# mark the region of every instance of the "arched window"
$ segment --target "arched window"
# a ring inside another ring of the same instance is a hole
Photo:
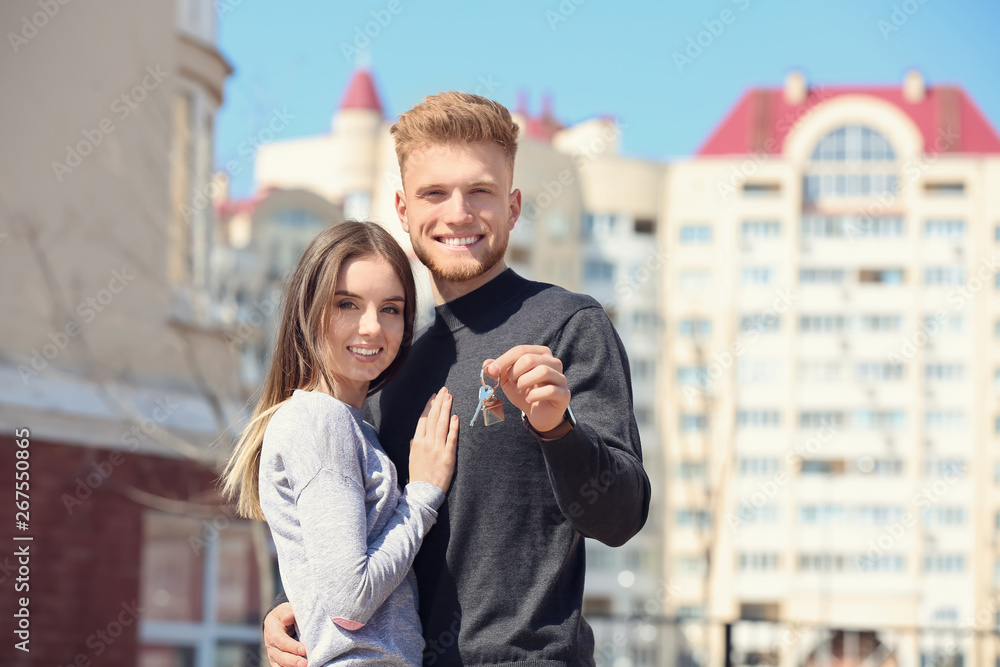
[[[857,125],[849,125],[837,129],[824,136],[816,145],[807,170],[805,186],[805,200],[811,202],[830,197],[877,197],[887,194],[898,194],[898,168],[896,164],[896,154],[892,146],[882,134],[870,128]]]

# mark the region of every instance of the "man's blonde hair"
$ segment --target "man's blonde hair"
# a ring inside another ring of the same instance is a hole
[[[426,97],[423,101],[399,116],[390,131],[395,141],[395,148],[401,173],[406,159],[413,151],[434,145],[478,143],[493,143],[499,146],[503,153],[509,169],[513,173],[519,128],[503,105],[478,95],[449,91]]]

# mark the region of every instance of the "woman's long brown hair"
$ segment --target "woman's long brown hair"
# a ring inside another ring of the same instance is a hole
[[[369,384],[368,396],[375,393],[397,372],[406,359],[412,339],[415,315],[416,290],[410,264],[404,251],[386,230],[376,223],[347,221],[323,230],[308,246],[286,285],[282,315],[274,353],[253,416],[245,428],[222,474],[222,491],[227,500],[237,499],[237,511],[240,516],[264,520],[260,505],[258,484],[261,449],[265,431],[271,417],[296,389],[315,390],[323,380],[326,387],[335,387],[324,360],[329,358],[327,330],[332,314],[332,302],[340,270],[345,262],[354,258],[378,257],[389,264],[404,287],[404,335],[398,354],[386,370]]]

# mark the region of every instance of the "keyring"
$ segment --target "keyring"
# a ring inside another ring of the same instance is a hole
[[[498,376],[496,384],[491,387],[487,384],[485,378],[487,377],[485,374],[485,366],[481,371],[481,382],[483,386],[491,389],[496,390],[499,386],[500,382],[500,378]]]

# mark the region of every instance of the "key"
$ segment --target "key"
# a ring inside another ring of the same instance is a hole
[[[484,407],[484,404],[492,398],[494,391],[492,387],[482,386],[479,391],[479,402],[473,417],[470,423],[470,426],[474,425],[477,417]]]

